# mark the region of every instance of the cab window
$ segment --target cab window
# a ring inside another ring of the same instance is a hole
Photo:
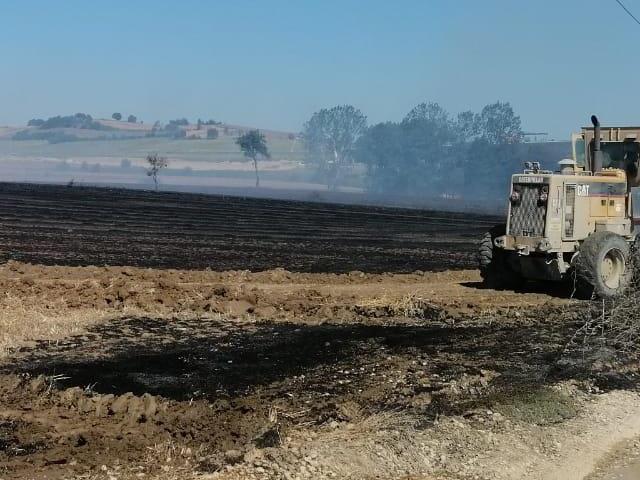
[[[639,146],[638,142],[629,141],[625,142],[601,142],[601,149],[603,153],[603,168],[616,168],[626,170],[629,165],[635,163],[638,159]]]
[[[578,167],[583,167],[584,169],[586,165],[585,156],[585,142],[581,135],[573,138],[574,144],[573,148],[574,150],[575,160]]]

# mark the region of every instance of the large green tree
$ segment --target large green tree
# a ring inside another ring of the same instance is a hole
[[[440,127],[448,127],[451,123],[451,119],[449,113],[437,103],[431,102],[418,104],[403,118],[403,123],[409,123],[419,121],[427,121]]]
[[[367,120],[360,110],[350,105],[341,105],[328,109],[316,111],[304,125],[303,135],[305,147],[309,161],[317,165],[320,171],[324,173],[328,188],[336,189],[343,167],[353,163],[356,143],[367,127]]]
[[[236,144],[238,145],[245,156],[253,161],[256,179],[256,187],[259,187],[260,182],[259,178],[258,163],[258,159],[260,156],[264,158],[270,158],[270,154],[268,150],[267,142],[265,136],[258,130],[252,130],[243,134],[236,139]]]
[[[490,144],[495,145],[517,144],[522,142],[523,136],[520,117],[515,114],[512,107],[509,102],[498,102],[492,104],[486,105],[479,114],[477,122],[481,137]]]

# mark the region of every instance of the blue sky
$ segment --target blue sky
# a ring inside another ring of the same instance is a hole
[[[564,138],[596,111],[605,123],[640,123],[640,101],[636,95],[640,67],[635,57],[640,40],[640,26],[632,21],[613,0],[493,0],[464,0],[380,1],[376,0],[166,1],[28,1],[0,0],[0,124],[22,123],[31,118],[84,111],[100,118],[116,111],[135,114],[144,121],[166,120],[180,116],[210,118],[264,128],[295,130],[317,109],[347,102],[358,107],[374,122],[400,119],[412,106],[423,101],[436,101],[452,112],[477,109],[496,100],[511,101],[526,130],[550,132],[553,138]],[[640,16],[640,0],[624,0],[629,9]]]

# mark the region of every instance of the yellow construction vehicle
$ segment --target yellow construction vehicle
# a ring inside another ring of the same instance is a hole
[[[574,280],[578,293],[603,297],[614,297],[623,293],[629,286],[632,274],[632,250],[635,240],[631,188],[639,185],[640,127],[601,128],[598,118],[591,116],[593,127],[583,127],[581,132],[572,135],[572,158],[561,160],[557,171],[542,170],[537,162],[526,162],[524,172],[512,175],[506,224],[493,227],[481,240],[478,254],[480,271],[486,285],[497,288],[517,286],[528,279],[561,281],[568,279]]]

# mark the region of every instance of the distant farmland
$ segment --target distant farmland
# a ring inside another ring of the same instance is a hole
[[[46,141],[36,140],[17,141],[13,140],[0,140],[0,158],[13,157],[66,159],[91,157],[134,158],[141,158],[151,152],[156,152],[162,155],[197,162],[241,161],[245,159],[236,145],[234,137],[221,135],[217,140],[199,140],[176,139],[161,137],[152,137],[110,140],[89,140],[51,144]],[[277,160],[302,161],[303,157],[303,150],[301,142],[296,139],[292,140],[275,136],[269,139],[269,147],[273,158]]]

